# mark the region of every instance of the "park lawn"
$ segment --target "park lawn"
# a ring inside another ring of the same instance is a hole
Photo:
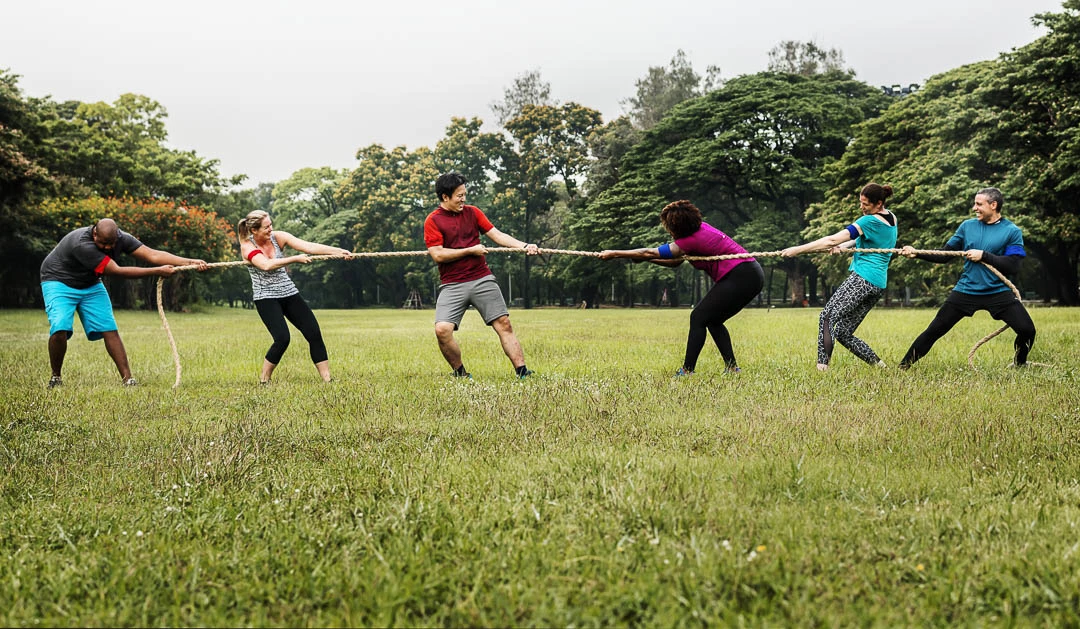
[[[170,348],[155,313],[117,313],[139,387],[124,389],[101,344],[73,336],[61,388],[48,391],[47,324],[43,311],[0,312],[0,625],[677,625],[715,623],[851,625],[1080,624],[1080,311],[1044,308],[1031,310],[1039,333],[1031,359],[1049,366],[1010,370],[1012,334],[1008,331],[979,350],[974,371],[965,359],[971,345],[998,326],[984,313],[963,322],[910,371],[872,369],[838,346],[830,372],[814,370],[817,309],[752,309],[729,322],[743,373],[729,376],[710,341],[692,378],[671,378],[681,361],[688,309],[518,310],[511,315],[535,377],[517,382],[491,331],[470,311],[458,335],[474,382],[451,379],[432,335],[432,311],[318,311],[336,382],[320,382],[298,332],[270,387],[257,385],[258,368],[270,339],[254,311],[217,308],[169,316],[183,364],[183,384],[176,390]],[[893,367],[934,311],[877,308],[859,332]]]

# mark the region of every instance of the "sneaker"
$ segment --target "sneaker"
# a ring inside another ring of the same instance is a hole
[[[51,376],[47,386],[50,389],[62,386],[63,382],[61,376]]]
[[[724,371],[725,374],[736,374],[741,373],[741,369],[738,367],[726,367]]]
[[[536,373],[531,370],[527,369],[522,373],[517,375],[517,376],[519,380],[523,380]]]
[[[466,372],[462,374],[456,372],[452,372],[452,377],[457,378],[463,379],[471,381],[473,378],[470,373]]]
[[[686,367],[680,367],[677,371],[673,377],[677,378],[695,375],[693,371],[685,368]]]
[[[122,382],[122,386],[127,387],[134,387],[138,384],[135,378],[130,377]]]

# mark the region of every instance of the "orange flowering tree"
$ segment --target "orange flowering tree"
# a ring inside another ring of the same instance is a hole
[[[40,258],[27,261],[36,268],[59,239],[72,230],[91,225],[101,218],[113,218],[122,230],[137,238],[148,247],[169,252],[179,256],[201,259],[212,262],[234,259],[236,238],[232,226],[212,212],[166,200],[92,197],[80,199],[50,199],[32,209],[31,230],[35,235],[33,248]],[[166,280],[164,299],[166,307],[174,310],[196,301],[211,291],[220,272],[210,271],[205,273],[187,272],[176,274]],[[106,279],[114,302],[118,307],[156,307],[156,278],[127,281],[115,277]],[[120,256],[119,264],[143,264],[127,256]]]

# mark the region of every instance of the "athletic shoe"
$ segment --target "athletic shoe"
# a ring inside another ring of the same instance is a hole
[[[135,378],[130,377],[125,380],[121,383],[125,387],[134,387],[138,384]]]
[[[51,376],[47,386],[50,389],[62,386],[63,382],[61,376]]]
[[[457,378],[463,379],[471,381],[474,380],[470,373],[467,372],[463,374],[460,374],[456,372],[452,372],[452,377]]]
[[[741,373],[741,369],[738,367],[726,367],[724,371],[725,374],[736,374]]]
[[[523,380],[535,373],[532,370],[526,369],[524,373],[520,374],[517,376],[519,380]]]
[[[673,377],[677,378],[695,375],[694,372],[685,368],[686,367],[680,367],[677,371]]]

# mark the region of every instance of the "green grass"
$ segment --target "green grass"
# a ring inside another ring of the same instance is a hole
[[[120,312],[117,317],[140,387],[124,389],[101,344],[72,338],[62,388],[49,391],[44,312],[0,313],[0,625],[694,625],[720,623],[825,625],[1080,624],[1080,416],[1078,312],[1066,309],[1035,309],[1039,333],[1032,359],[1052,366],[1010,371],[1012,333],[1007,332],[978,351],[978,371],[967,368],[967,350],[998,324],[983,313],[961,323],[909,372],[873,370],[839,347],[829,373],[814,370],[817,309],[747,310],[730,323],[743,374],[725,377],[716,348],[707,345],[694,378],[673,380],[686,335],[687,310],[516,310],[512,318],[536,378],[518,383],[493,334],[470,311],[458,335],[474,382],[452,381],[432,333],[432,311],[320,311],[336,382],[321,384],[298,333],[269,387],[255,384],[269,337],[254,311],[215,309],[206,313],[169,316],[183,362],[183,385],[174,391],[170,350],[155,314]],[[876,309],[859,331],[892,366],[933,316],[933,310]]]

